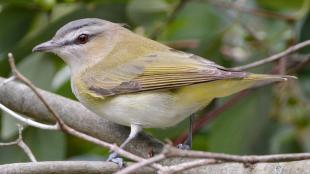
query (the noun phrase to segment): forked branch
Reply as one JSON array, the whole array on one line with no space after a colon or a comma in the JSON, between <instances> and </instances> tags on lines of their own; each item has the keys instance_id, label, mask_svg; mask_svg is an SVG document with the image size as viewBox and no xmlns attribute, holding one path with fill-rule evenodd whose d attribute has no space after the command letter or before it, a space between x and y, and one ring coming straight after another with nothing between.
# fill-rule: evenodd
<instances>
[{"instance_id":1,"label":"forked branch","mask_svg":"<svg viewBox=\"0 0 310 174\"><path fill-rule=\"evenodd\" d=\"M31 150L23 140L23 134L22 136L23 128L21 125L17 125L18 127L19 132L18 130L19 135L18 133L18 138L15 140L11 142L1 143L0 142L0 146L11 146L16 145L20 147L24 152L30 160L30 161L34 162L38 162L37 161Z\"/></svg>"}]
</instances>

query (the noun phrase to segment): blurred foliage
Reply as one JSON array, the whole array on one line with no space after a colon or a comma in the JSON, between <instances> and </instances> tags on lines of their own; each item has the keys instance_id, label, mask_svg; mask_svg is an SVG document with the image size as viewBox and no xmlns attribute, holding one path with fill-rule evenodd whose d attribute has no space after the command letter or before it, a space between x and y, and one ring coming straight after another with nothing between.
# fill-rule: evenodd
<instances>
[{"instance_id":1,"label":"blurred foliage","mask_svg":"<svg viewBox=\"0 0 310 174\"><path fill-rule=\"evenodd\" d=\"M37 44L51 38L58 28L70 21L81 18L96 17L116 22L128 24L130 29L134 31L185 51L191 52L210 59L222 65L229 67L245 64L283 50L293 44L302 41L310 39L310 29L309 0L255 0L251 1L241 0L232 1L228 0L217 1L197 0L188 0L180 5L180 0L48 0L0 0L0 76L7 77L11 73L7 61L7 52L12 51L17 59L18 67L35 85L67 97L74 98L71 92L69 80L69 70L57 56L49 54L32 54L31 49ZM291 58L287 59L288 71L299 77L297 81L265 87L255 90L219 115L213 121L206 125L194 135L194 149L241 154L261 154L310 151L310 68L309 63L301 65L305 60L303 55L309 55L309 47L300 51ZM39 160L92 159L104 159L108 151L92 144L59 132L53 132L27 127L25 131L25 139ZM0 117L1 132L0 141L9 141L17 136L16 121L3 113ZM14 162L27 161L25 155L16 147L0 148L0 164ZM163 130L153 129L146 131L163 140L174 139L185 130L187 125L185 121L176 127ZM262 72L266 73L275 72L279 68L277 63L253 69L254 72ZM215 106L223 104L229 97L217 100ZM232 4L247 9L247 12L233 8ZM258 9L261 13L255 13Z\"/></svg>"}]
</instances>

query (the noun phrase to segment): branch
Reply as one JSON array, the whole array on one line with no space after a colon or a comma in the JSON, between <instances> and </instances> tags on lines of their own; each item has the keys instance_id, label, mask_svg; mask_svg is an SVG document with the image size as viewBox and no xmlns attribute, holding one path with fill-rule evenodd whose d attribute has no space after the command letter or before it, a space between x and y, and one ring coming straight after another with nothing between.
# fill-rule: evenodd
<instances>
[{"instance_id":1,"label":"branch","mask_svg":"<svg viewBox=\"0 0 310 174\"><path fill-rule=\"evenodd\" d=\"M14 58L12 53L9 53L8 55L11 68L15 78L19 80L28 86L35 94L43 104L48 111L52 114L56 121L56 126L58 125L60 129L62 131L80 138L98 145L109 149L124 157L128 158L134 161L138 161L139 162L144 160L144 159L136 155L126 151L123 149L114 144L111 144L94 137L90 136L86 134L76 130L67 125L58 114L47 102L32 83L17 70L15 63ZM161 169L162 167L161 165L157 164L152 164L152 168L153 167L157 169Z\"/></svg>"},{"instance_id":2,"label":"branch","mask_svg":"<svg viewBox=\"0 0 310 174\"><path fill-rule=\"evenodd\" d=\"M16 79L15 76L11 76L10 78L6 79L0 83L0 88L6 84L10 82L15 80Z\"/></svg>"},{"instance_id":3,"label":"branch","mask_svg":"<svg viewBox=\"0 0 310 174\"><path fill-rule=\"evenodd\" d=\"M288 64L288 71L287 69L288 74L293 74L304 68L307 64L308 66L310 62L310 53L306 54L301 55L297 54L290 56L292 60Z\"/></svg>"},{"instance_id":4,"label":"branch","mask_svg":"<svg viewBox=\"0 0 310 174\"><path fill-rule=\"evenodd\" d=\"M165 155L170 158L174 157L195 158L199 158L212 159L220 161L229 162L249 163L251 164L265 162L283 162L294 161L310 159L310 153L302 153L286 154L264 155L243 155L245 156L237 155L233 155L221 153L216 153L200 151L186 150L177 149L177 148L167 145L165 147Z\"/></svg>"},{"instance_id":5,"label":"branch","mask_svg":"<svg viewBox=\"0 0 310 174\"><path fill-rule=\"evenodd\" d=\"M201 117L196 120L193 126L193 133L197 132L200 129L210 121L228 108L232 106L248 94L248 89L247 91L243 91L236 94L227 101L221 106L212 110L205 115ZM265 64L282 58L296 51L309 45L310 45L310 40L307 40L291 47L282 52L252 63L230 69L237 70L245 70ZM184 131L181 135L174 140L173 144L178 144L183 143L187 136L187 131ZM309 59L309 55L306 55L305 59L302 63L301 61L301 66L304 66L306 62L307 63Z\"/></svg>"},{"instance_id":6,"label":"branch","mask_svg":"<svg viewBox=\"0 0 310 174\"><path fill-rule=\"evenodd\" d=\"M23 131L23 127L21 125L17 125L18 127L19 132L18 137L15 141L4 143L0 143L0 146L11 146L16 145L20 147L32 162L37 162L37 161L31 150L23 140L22 131Z\"/></svg>"},{"instance_id":7,"label":"branch","mask_svg":"<svg viewBox=\"0 0 310 174\"><path fill-rule=\"evenodd\" d=\"M175 165L167 166L166 166L161 169L157 171L157 173L164 174L169 174L177 172L186 170L191 168L198 167L203 165L212 164L216 163L216 160L204 159L199 159L201 160L197 160L184 162L183 163L178 161ZM138 162L115 173L116 174L128 174L136 171L141 168L146 166L163 160L167 158L167 154L164 152L160 154L153 157L140 162Z\"/></svg>"},{"instance_id":8,"label":"branch","mask_svg":"<svg viewBox=\"0 0 310 174\"><path fill-rule=\"evenodd\" d=\"M12 72L14 75L15 79L19 80L28 86L35 94L47 109L52 115L55 119L57 124L58 123L60 127L60 129L66 130L66 125L58 114L58 113L53 110L43 97L38 91L34 85L25 77L18 71L16 67L14 58L12 53L8 53L9 61L9 63L11 67Z\"/></svg>"},{"instance_id":9,"label":"branch","mask_svg":"<svg viewBox=\"0 0 310 174\"><path fill-rule=\"evenodd\" d=\"M89 161L44 161L46 162L26 163L17 163L0 165L0 169L1 173L10 174L17 174L15 173L24 174L79 174L104 174L113 173L119 170L119 168L116 164L111 162ZM150 168L141 168L136 171L136 173L143 173L147 174L152 173L153 170Z\"/></svg>"},{"instance_id":10,"label":"branch","mask_svg":"<svg viewBox=\"0 0 310 174\"><path fill-rule=\"evenodd\" d=\"M128 174L138 170L139 169L143 167L157 162L162 160L166 158L165 154L163 153L160 154L153 157L142 161L134 164L128 167L127 167L120 171L114 174Z\"/></svg>"},{"instance_id":11,"label":"branch","mask_svg":"<svg viewBox=\"0 0 310 174\"><path fill-rule=\"evenodd\" d=\"M76 136L92 142L101 146L106 147L117 152L121 155L138 162L135 168L131 167L135 170L143 166L147 165L151 165L155 168L165 172L165 168L160 165L154 164L156 161L160 161L166 158L176 157L191 158L204 158L225 162L236 162L247 163L266 162L299 160L306 159L310 158L310 155L306 153L300 154L273 155L261 156L245 156L231 155L215 153L202 152L196 151L181 151L178 149L172 148L168 148L168 152L164 152L164 156L160 155L154 157L149 159L144 159L140 157L123 150L119 148L115 145L105 142L97 138L89 136L81 131L75 129L70 127L72 125L67 125L66 121L64 116L61 116L53 110L55 102L59 105L59 101L64 100L63 98L49 103L49 96L45 100L44 96L46 95L44 91L39 90L34 87L32 83L23 77L16 69L12 55L10 55L10 62L15 78L21 80L32 89L27 92L31 91L35 93L30 97L34 100L37 100L38 104L43 108L47 120L51 120L50 113L52 115L59 125L61 130ZM178 171L201 165L208 162L205 160L201 160L197 162L191 161L189 162L171 166L167 166L171 167ZM6 88L12 84L17 82L8 82L12 80L5 80L6 85L0 84L0 103L5 97L4 101L9 99L7 92L2 93L1 91L5 89L11 92L14 87L7 89ZM292 47L288 49L288 53L284 54L289 54L290 50L296 51L304 46L296 47L299 45L296 45L294 50ZM146 149L146 156L153 152L153 149L149 148ZM64 106L60 105L56 110L63 113ZM90 125L92 130L94 130L94 125L98 125L98 121L94 124ZM12 102L7 105L14 105L10 107L15 107L16 103ZM4 81L0 77L0 83ZM23 105L26 102L23 102L25 98L22 98ZM22 108L19 112L25 112ZM162 143L159 149L162 150ZM142 150L135 147L133 147L137 150ZM72 109L68 111L72 114ZM73 119L74 120L78 119L75 116ZM16 100L16 98L12 98L11 100ZM5 106L8 103L3 102ZM179 160L171 160L175 162ZM306 42L308 41L302 43L310 44ZM277 59L272 59L272 61ZM78 109L82 108L80 106ZM94 116L97 118L99 116ZM263 64L262 63L256 66ZM36 98L32 97L35 96Z\"/></svg>"},{"instance_id":12,"label":"branch","mask_svg":"<svg viewBox=\"0 0 310 174\"><path fill-rule=\"evenodd\" d=\"M236 162L246 164L250 164L268 162L284 162L306 160L310 160L310 153L281 154L271 155L243 155L245 156L237 155L233 155L221 153L206 152L202 151L184 150L179 149L169 145L166 145L162 153L153 157L136 163L116 173L117 174L126 174L131 173L142 167L156 163L160 161L167 165L169 160L168 158L173 158L172 162L177 165L166 166L158 170L158 173L164 174L168 174L177 172L204 165L229 163ZM187 158L191 160L183 162L174 159L179 158L185 159ZM193 158L197 158L199 160L192 160Z\"/></svg>"},{"instance_id":13,"label":"branch","mask_svg":"<svg viewBox=\"0 0 310 174\"><path fill-rule=\"evenodd\" d=\"M284 57L300 49L310 45L310 40L308 40L303 42L302 42L296 45L290 47L284 51L277 54L275 54L271 56L255 62L241 66L235 67L231 69L235 70L245 70L262 65L270 62L275 61Z\"/></svg>"},{"instance_id":14,"label":"branch","mask_svg":"<svg viewBox=\"0 0 310 174\"><path fill-rule=\"evenodd\" d=\"M90 161L44 161L46 162L26 163L17 163L0 165L0 172L7 174L17 174L15 173L24 174L65 174L77 174L81 173L86 174L105 174L117 172L119 168L116 164L110 162ZM241 163L226 163L211 165L205 165L193 169L182 171L182 174L204 173L213 174L224 174L239 173L237 174L261 173L276 174L280 173L305 174L309 173L310 167L310 160L304 160L302 161L285 162L277 163L260 163L253 165L245 165ZM133 173L145 174L156 173L150 168L141 168Z\"/></svg>"},{"instance_id":15,"label":"branch","mask_svg":"<svg viewBox=\"0 0 310 174\"><path fill-rule=\"evenodd\" d=\"M208 159L201 159L197 160L193 160L188 162L186 162L180 164L174 165L167 167L164 169L159 171L158 174L170 174L183 171L194 168L207 165L216 164L217 162L216 160Z\"/></svg>"},{"instance_id":16,"label":"branch","mask_svg":"<svg viewBox=\"0 0 310 174\"><path fill-rule=\"evenodd\" d=\"M102 140L119 144L124 141L130 130L126 127L114 124L101 117L99 117L85 108L80 103L42 90L38 90L45 99L59 114L66 124L67 123L70 127ZM32 93L30 89L23 84L18 83L14 81L15 82L10 82L4 85L0 88L0 103L10 109L37 120L52 122L55 121L48 111L37 97ZM126 149L140 156L147 157L152 153L157 154L161 152L163 144L157 140L141 132L138 137L129 144ZM6 80L0 77L0 83Z\"/></svg>"}]
</instances>

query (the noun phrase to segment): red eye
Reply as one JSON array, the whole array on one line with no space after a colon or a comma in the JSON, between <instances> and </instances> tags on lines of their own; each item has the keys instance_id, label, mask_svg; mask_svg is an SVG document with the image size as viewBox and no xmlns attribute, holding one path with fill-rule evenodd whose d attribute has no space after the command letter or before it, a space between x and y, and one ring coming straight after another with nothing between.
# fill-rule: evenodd
<instances>
[{"instance_id":1,"label":"red eye","mask_svg":"<svg viewBox=\"0 0 310 174\"><path fill-rule=\"evenodd\" d=\"M76 40L78 44L84 44L88 42L89 36L86 34L82 34L78 36L77 40Z\"/></svg>"}]
</instances>

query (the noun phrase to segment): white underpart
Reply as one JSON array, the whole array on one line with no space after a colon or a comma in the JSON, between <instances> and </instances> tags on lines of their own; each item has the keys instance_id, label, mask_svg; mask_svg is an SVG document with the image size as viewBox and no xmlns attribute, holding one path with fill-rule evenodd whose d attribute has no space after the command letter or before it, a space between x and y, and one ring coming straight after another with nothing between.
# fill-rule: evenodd
<instances>
[{"instance_id":1,"label":"white underpart","mask_svg":"<svg viewBox=\"0 0 310 174\"><path fill-rule=\"evenodd\" d=\"M129 126L133 124L140 125L143 127L149 128L153 127L156 128L160 128L169 127L175 125L190 115L187 114L192 111L185 112L182 110L177 109L176 99L170 93L166 92L158 92L154 93L150 92L146 92L142 94L133 94L116 96L110 99L102 104L95 106L90 106L85 103L84 104L90 109L100 116L102 116L113 122L124 125ZM83 100L80 101L83 103Z\"/></svg>"}]
</instances>

